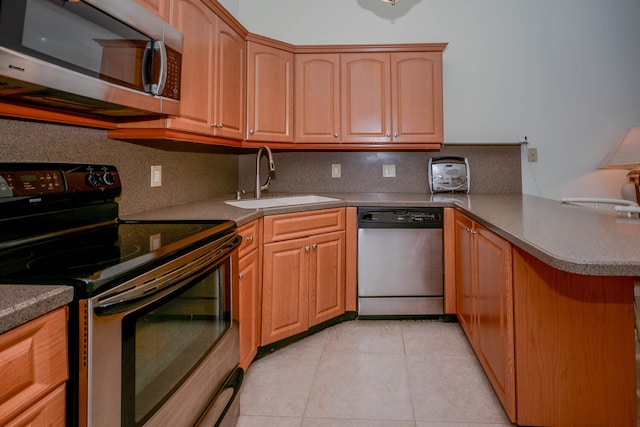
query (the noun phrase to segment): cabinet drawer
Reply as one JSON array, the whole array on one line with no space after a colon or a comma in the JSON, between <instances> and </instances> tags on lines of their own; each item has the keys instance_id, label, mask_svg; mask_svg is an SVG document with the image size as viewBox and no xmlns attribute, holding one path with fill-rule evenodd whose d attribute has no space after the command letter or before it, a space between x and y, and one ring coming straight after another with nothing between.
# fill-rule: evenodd
<instances>
[{"instance_id":1,"label":"cabinet drawer","mask_svg":"<svg viewBox=\"0 0 640 427\"><path fill-rule=\"evenodd\" d=\"M265 243L299 238L321 233L340 231L345 229L345 208L329 209L268 216L264 218L264 237Z\"/></svg>"},{"instance_id":2,"label":"cabinet drawer","mask_svg":"<svg viewBox=\"0 0 640 427\"><path fill-rule=\"evenodd\" d=\"M66 415L65 385L63 384L56 389L44 398L36 403L18 416L9 422L5 427L22 427L45 426L61 426L65 425Z\"/></svg>"},{"instance_id":3,"label":"cabinet drawer","mask_svg":"<svg viewBox=\"0 0 640 427\"><path fill-rule=\"evenodd\" d=\"M241 258L249 253L255 249L259 247L260 227L260 220L255 220L238 228L238 234L242 237L242 241L239 248L239 258Z\"/></svg>"},{"instance_id":4,"label":"cabinet drawer","mask_svg":"<svg viewBox=\"0 0 640 427\"><path fill-rule=\"evenodd\" d=\"M67 352L67 308L64 307L29 322L5 333L0 336L0 425L4 425L11 419L22 413L66 381L68 377Z\"/></svg>"}]
</instances>

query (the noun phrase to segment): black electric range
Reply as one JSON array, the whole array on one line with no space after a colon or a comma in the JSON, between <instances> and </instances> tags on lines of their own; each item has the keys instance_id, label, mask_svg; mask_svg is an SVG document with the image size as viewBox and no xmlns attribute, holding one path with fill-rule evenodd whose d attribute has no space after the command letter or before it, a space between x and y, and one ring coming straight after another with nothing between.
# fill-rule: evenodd
<instances>
[{"instance_id":1,"label":"black electric range","mask_svg":"<svg viewBox=\"0 0 640 427\"><path fill-rule=\"evenodd\" d=\"M236 232L234 221L220 220L177 221L125 221L118 218L118 206L116 199L121 195L121 183L117 168L107 165L55 163L0 163L0 283L21 284L65 284L74 286L76 298L85 298L107 290L115 285L206 243Z\"/></svg>"}]
</instances>

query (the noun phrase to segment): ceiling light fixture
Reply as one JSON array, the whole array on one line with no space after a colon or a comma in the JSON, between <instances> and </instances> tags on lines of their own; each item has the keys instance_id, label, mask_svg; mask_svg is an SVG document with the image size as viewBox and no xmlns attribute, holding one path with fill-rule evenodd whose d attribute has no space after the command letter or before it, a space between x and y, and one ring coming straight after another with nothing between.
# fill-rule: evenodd
<instances>
[{"instance_id":1,"label":"ceiling light fixture","mask_svg":"<svg viewBox=\"0 0 640 427\"><path fill-rule=\"evenodd\" d=\"M391 3L391 5L395 5L397 0L382 0L382 1L387 3Z\"/></svg>"}]
</instances>

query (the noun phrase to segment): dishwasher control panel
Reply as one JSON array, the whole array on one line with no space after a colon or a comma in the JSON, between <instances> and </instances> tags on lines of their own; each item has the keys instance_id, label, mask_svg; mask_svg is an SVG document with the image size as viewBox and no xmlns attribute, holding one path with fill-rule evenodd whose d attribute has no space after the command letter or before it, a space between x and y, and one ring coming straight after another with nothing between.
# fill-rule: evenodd
<instances>
[{"instance_id":1,"label":"dishwasher control panel","mask_svg":"<svg viewBox=\"0 0 640 427\"><path fill-rule=\"evenodd\" d=\"M362 207L358 209L358 228L442 228L443 222L443 209L439 207L413 208L373 207Z\"/></svg>"}]
</instances>

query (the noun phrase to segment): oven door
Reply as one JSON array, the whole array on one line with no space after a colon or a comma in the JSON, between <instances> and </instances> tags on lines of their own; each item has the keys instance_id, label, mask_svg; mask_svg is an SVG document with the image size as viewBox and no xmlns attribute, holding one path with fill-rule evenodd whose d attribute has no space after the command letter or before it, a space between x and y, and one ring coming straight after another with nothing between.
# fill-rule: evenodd
<instances>
[{"instance_id":1,"label":"oven door","mask_svg":"<svg viewBox=\"0 0 640 427\"><path fill-rule=\"evenodd\" d=\"M219 241L212 242L101 295L88 300L84 311L86 315L85 357L80 359L80 425L84 419L87 426L131 426L154 425L193 426L207 408L236 368L239 361L238 333L231 316L231 280L238 239L235 234ZM222 417L231 402L223 406Z\"/></svg>"}]
</instances>

